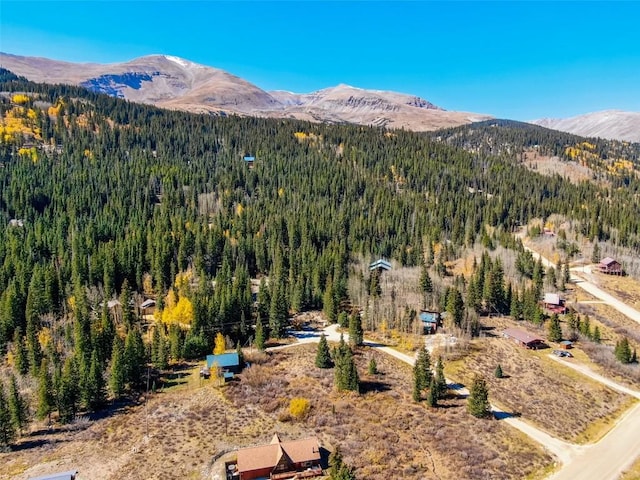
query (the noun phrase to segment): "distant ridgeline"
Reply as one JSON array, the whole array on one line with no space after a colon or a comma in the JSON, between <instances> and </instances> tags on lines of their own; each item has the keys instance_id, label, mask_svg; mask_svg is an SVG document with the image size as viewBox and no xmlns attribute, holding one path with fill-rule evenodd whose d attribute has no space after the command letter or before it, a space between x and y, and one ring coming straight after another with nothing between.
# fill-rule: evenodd
<instances>
[{"instance_id":1,"label":"distant ridgeline","mask_svg":"<svg viewBox=\"0 0 640 480\"><path fill-rule=\"evenodd\" d=\"M590 168L596 173L604 174L613 187L629 187L636 189L630 184L637 184L640 167L640 144L613 140L585 138L523 122L494 119L429 133L429 137L444 141L450 145L483 155L503 156L517 161L522 153L534 151L540 155L557 157L565 161L574 161Z\"/></svg>"},{"instance_id":2,"label":"distant ridgeline","mask_svg":"<svg viewBox=\"0 0 640 480\"><path fill-rule=\"evenodd\" d=\"M346 125L332 125L275 119L209 116L160 109L94 93L80 87L31 83L4 70L0 75L0 350L18 330L31 350L30 366L37 369L48 343L37 352L41 315L51 313L54 319L72 307L75 316L84 322L76 340L63 336L90 360L94 348L103 368L110 362L113 336L97 341L91 325L105 300L130 289L157 298L162 320L182 327L181 348L174 355L195 356L210 352L213 332L220 331L245 342L255 319L249 278L269 275L269 287L263 289L259 311L266 328L280 334L288 313L323 306L323 299L332 298L337 306L347 297L348 264L360 254L368 261L382 257L407 265L419 265L425 242L446 242L454 249L486 235L485 225L496 227L496 239L532 218L559 213L581 222L585 232L596 231L603 240L614 233L619 244L640 248L640 213L637 178L630 174L625 189L602 188L587 182L575 186L558 176L545 177L520 165L498 145L509 144L514 151L536 144L556 154L584 139L535 127L494 121L430 135ZM596 142L594 150L607 156L618 143ZM258 159L250 170L243 159L248 151ZM629 162L638 163L637 147L629 147ZM495 140L492 149L484 146L488 131Z\"/></svg>"}]
</instances>

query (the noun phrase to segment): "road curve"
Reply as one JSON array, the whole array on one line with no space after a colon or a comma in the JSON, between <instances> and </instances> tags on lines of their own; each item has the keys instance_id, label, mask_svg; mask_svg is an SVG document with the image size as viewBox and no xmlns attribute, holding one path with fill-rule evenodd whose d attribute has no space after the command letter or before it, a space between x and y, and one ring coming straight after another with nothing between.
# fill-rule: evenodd
<instances>
[{"instance_id":1,"label":"road curve","mask_svg":"<svg viewBox=\"0 0 640 480\"><path fill-rule=\"evenodd\" d=\"M571 444L560 439L556 438L521 419L517 418L495 406L491 405L492 412L496 418L519 430L546 448L548 452L555 456L564 464L568 463L580 452L583 447ZM341 335L338 331L338 325L334 324L325 328L322 332L316 333L308 331L296 332L289 332L302 343L311 343L318 342L322 333L324 333L328 341L338 342ZM399 360L412 366L415 362L415 355L409 355L371 340L364 339L364 345L371 348L375 348ZM299 345L298 343L269 348L268 351L275 351ZM457 394L468 395L468 390L461 386L455 389ZM348 341L348 334L343 334L345 341ZM456 384L447 379L449 386Z\"/></svg>"}]
</instances>

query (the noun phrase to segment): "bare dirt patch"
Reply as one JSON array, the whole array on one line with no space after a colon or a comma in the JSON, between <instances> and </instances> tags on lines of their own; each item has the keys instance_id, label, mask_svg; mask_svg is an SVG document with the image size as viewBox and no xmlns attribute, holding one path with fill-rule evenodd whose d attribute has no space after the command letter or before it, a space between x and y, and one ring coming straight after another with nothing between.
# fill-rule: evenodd
<instances>
[{"instance_id":1,"label":"bare dirt patch","mask_svg":"<svg viewBox=\"0 0 640 480\"><path fill-rule=\"evenodd\" d=\"M576 162L563 160L556 156L545 156L540 154L534 149L529 149L524 152L522 162L526 167L543 175L551 176L557 174L575 184L579 183L586 180L593 180L595 176L595 172L588 167L580 164Z\"/></svg>"},{"instance_id":2,"label":"bare dirt patch","mask_svg":"<svg viewBox=\"0 0 640 480\"><path fill-rule=\"evenodd\" d=\"M554 362L547 357L551 349L536 351L526 350L500 335L502 330L510 321L502 319L485 319L485 323L491 323L496 328L485 337L473 341L469 354L461 360L445 365L447 374L453 379L469 384L474 373L481 373L487 380L490 392L490 399L510 412L521 415L528 421L558 437L573 442L592 442L605 432L621 412L630 406L630 399L624 394L617 392ZM499 363L507 378L495 379L494 371ZM601 429L592 428L597 423Z\"/></svg>"}]
</instances>

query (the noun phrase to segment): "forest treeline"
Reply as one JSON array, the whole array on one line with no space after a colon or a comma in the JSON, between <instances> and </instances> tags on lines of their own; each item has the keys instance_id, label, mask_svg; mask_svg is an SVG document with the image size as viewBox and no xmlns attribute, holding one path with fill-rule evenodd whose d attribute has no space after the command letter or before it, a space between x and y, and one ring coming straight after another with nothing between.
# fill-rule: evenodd
<instances>
[{"instance_id":1,"label":"forest treeline","mask_svg":"<svg viewBox=\"0 0 640 480\"><path fill-rule=\"evenodd\" d=\"M2 131L0 135L0 349L18 374L39 378L43 416L57 407L61 419L72 418L76 408L96 408L110 395L114 398L139 385L147 361L161 368L169 359L198 358L211 350L218 331L241 345L249 341L257 320L274 338L283 335L289 314L333 303L336 309L348 302L347 281L350 263L356 258L392 258L403 265L421 265L426 244L470 245L483 236L487 224L508 233L529 220L558 213L580 221L585 235L605 239L615 232L618 243L640 247L640 209L633 190L608 190L587 182L574 185L558 176L546 177L530 171L502 155L469 152L423 134L347 125L318 124L299 121L201 115L159 109L97 94L73 86L33 84L2 69L0 76ZM156 299L159 313L151 334L143 325L138 307L142 298ZM251 279L261 279L261 287L254 302ZM251 169L242 158L248 153L256 158ZM509 299L503 299L499 309L507 309Z\"/></svg>"}]
</instances>

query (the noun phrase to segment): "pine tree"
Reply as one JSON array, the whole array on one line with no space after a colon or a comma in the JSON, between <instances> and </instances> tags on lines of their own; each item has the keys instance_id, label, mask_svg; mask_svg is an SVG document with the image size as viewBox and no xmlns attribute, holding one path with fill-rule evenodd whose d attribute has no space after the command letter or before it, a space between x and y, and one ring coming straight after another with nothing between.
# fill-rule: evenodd
<instances>
[{"instance_id":1,"label":"pine tree","mask_svg":"<svg viewBox=\"0 0 640 480\"><path fill-rule=\"evenodd\" d=\"M494 376L499 379L503 378L504 375L503 374L502 368L500 364L498 364L494 372Z\"/></svg>"},{"instance_id":2,"label":"pine tree","mask_svg":"<svg viewBox=\"0 0 640 480\"><path fill-rule=\"evenodd\" d=\"M551 318L549 323L548 330L548 340L552 342L558 342L562 340L562 330L559 321L558 314L554 313Z\"/></svg>"},{"instance_id":3,"label":"pine tree","mask_svg":"<svg viewBox=\"0 0 640 480\"><path fill-rule=\"evenodd\" d=\"M360 315L357 313L353 313L349 318L349 341L352 346L361 346L363 343L363 334L362 321Z\"/></svg>"},{"instance_id":4,"label":"pine tree","mask_svg":"<svg viewBox=\"0 0 640 480\"><path fill-rule=\"evenodd\" d=\"M0 381L0 447L5 448L11 444L15 438L15 433L16 435L14 424L12 421L11 414L7 400L3 383Z\"/></svg>"},{"instance_id":5,"label":"pine tree","mask_svg":"<svg viewBox=\"0 0 640 480\"><path fill-rule=\"evenodd\" d=\"M18 388L16 379L14 375L10 375L8 405L12 423L16 432L21 433L21 432L27 424L29 415L27 403L20 393Z\"/></svg>"},{"instance_id":6,"label":"pine tree","mask_svg":"<svg viewBox=\"0 0 640 480\"><path fill-rule=\"evenodd\" d=\"M423 295L423 307L427 308L426 307L428 303L427 301L428 297L432 294L433 290L433 285L431 277L430 277L427 265L423 262L421 266L421 274L419 280L419 288Z\"/></svg>"},{"instance_id":7,"label":"pine tree","mask_svg":"<svg viewBox=\"0 0 640 480\"><path fill-rule=\"evenodd\" d=\"M25 375L29 370L29 365L27 356L27 352L25 347L23 338L19 326L14 332L13 342L14 364L17 373L21 375Z\"/></svg>"},{"instance_id":8,"label":"pine tree","mask_svg":"<svg viewBox=\"0 0 640 480\"><path fill-rule=\"evenodd\" d=\"M126 370L124 355L124 348L121 340L117 334L113 341L111 362L110 369L111 369L109 383L110 390L114 398L117 399L123 394L125 388L126 376Z\"/></svg>"},{"instance_id":9,"label":"pine tree","mask_svg":"<svg viewBox=\"0 0 640 480\"><path fill-rule=\"evenodd\" d=\"M464 318L464 303L461 294L457 288L451 288L447 296L446 310L454 326L459 327L461 326Z\"/></svg>"},{"instance_id":10,"label":"pine tree","mask_svg":"<svg viewBox=\"0 0 640 480\"><path fill-rule=\"evenodd\" d=\"M275 338L282 338L286 332L288 312L288 308L285 293L285 287L283 283L282 285L274 286L275 292L272 297L269 312L269 321L270 337Z\"/></svg>"},{"instance_id":11,"label":"pine tree","mask_svg":"<svg viewBox=\"0 0 640 480\"><path fill-rule=\"evenodd\" d=\"M485 379L478 375L474 379L470 391L467 403L467 409L470 414L476 417L481 418L488 416L490 412L490 405L488 401L488 390Z\"/></svg>"},{"instance_id":12,"label":"pine tree","mask_svg":"<svg viewBox=\"0 0 640 480\"><path fill-rule=\"evenodd\" d=\"M359 378L351 349L345 342L342 334L339 345L334 352L334 361L335 365L334 376L334 381L337 391L352 391L359 392Z\"/></svg>"},{"instance_id":13,"label":"pine tree","mask_svg":"<svg viewBox=\"0 0 640 480\"><path fill-rule=\"evenodd\" d=\"M435 377L437 390L439 399L443 399L447 392L447 384L446 379L444 375L444 367L442 357L439 357L436 366L436 375Z\"/></svg>"},{"instance_id":14,"label":"pine tree","mask_svg":"<svg viewBox=\"0 0 640 480\"><path fill-rule=\"evenodd\" d=\"M330 323L335 323L337 319L338 311L335 301L333 283L329 278L323 297L323 311L325 315Z\"/></svg>"},{"instance_id":15,"label":"pine tree","mask_svg":"<svg viewBox=\"0 0 640 480\"><path fill-rule=\"evenodd\" d=\"M600 250L598 242L594 242L594 244L591 257L591 263L599 263L600 261Z\"/></svg>"},{"instance_id":16,"label":"pine tree","mask_svg":"<svg viewBox=\"0 0 640 480\"><path fill-rule=\"evenodd\" d=\"M145 350L140 331L138 328L132 328L127 334L125 339L124 354L123 356L125 368L125 382L133 386L140 385L142 380L142 375L145 365Z\"/></svg>"},{"instance_id":17,"label":"pine tree","mask_svg":"<svg viewBox=\"0 0 640 480\"><path fill-rule=\"evenodd\" d=\"M376 359L372 357L369 362L368 365L368 373L371 375L377 375L378 373L377 364L375 360Z\"/></svg>"},{"instance_id":18,"label":"pine tree","mask_svg":"<svg viewBox=\"0 0 640 480\"><path fill-rule=\"evenodd\" d=\"M439 388L436 379L432 378L429 386L429 390L427 396L427 404L431 407L437 407L437 403L439 398Z\"/></svg>"},{"instance_id":19,"label":"pine tree","mask_svg":"<svg viewBox=\"0 0 640 480\"><path fill-rule=\"evenodd\" d=\"M49 416L53 410L55 402L52 379L48 367L48 363L46 357L42 359L40 368L38 390L38 404L36 416L41 420Z\"/></svg>"},{"instance_id":20,"label":"pine tree","mask_svg":"<svg viewBox=\"0 0 640 480\"><path fill-rule=\"evenodd\" d=\"M95 347L92 352L88 377L89 385L88 407L95 410L103 404L105 400L105 383L103 375L103 369L98 357L98 353Z\"/></svg>"},{"instance_id":21,"label":"pine tree","mask_svg":"<svg viewBox=\"0 0 640 480\"><path fill-rule=\"evenodd\" d=\"M432 376L430 354L425 348L421 348L419 352L413 368L414 385L413 386L413 397L414 401L420 401L422 393L428 387L431 382Z\"/></svg>"},{"instance_id":22,"label":"pine tree","mask_svg":"<svg viewBox=\"0 0 640 480\"><path fill-rule=\"evenodd\" d=\"M601 333L599 327L596 325L594 328L592 338L594 342L598 344L601 343Z\"/></svg>"},{"instance_id":23,"label":"pine tree","mask_svg":"<svg viewBox=\"0 0 640 480\"><path fill-rule=\"evenodd\" d=\"M633 353L630 347L628 339L625 337L617 341L614 350L614 354L617 360L624 364L631 363L633 357Z\"/></svg>"},{"instance_id":24,"label":"pine tree","mask_svg":"<svg viewBox=\"0 0 640 480\"><path fill-rule=\"evenodd\" d=\"M256 322L255 335L255 341L254 339L255 347L260 351L265 351L265 339L262 321L259 314Z\"/></svg>"},{"instance_id":25,"label":"pine tree","mask_svg":"<svg viewBox=\"0 0 640 480\"><path fill-rule=\"evenodd\" d=\"M75 358L70 356L66 360L63 368L59 386L57 387L58 395L58 406L59 418L61 423L70 423L75 417L77 411L79 398L79 377Z\"/></svg>"},{"instance_id":26,"label":"pine tree","mask_svg":"<svg viewBox=\"0 0 640 480\"><path fill-rule=\"evenodd\" d=\"M333 367L333 362L332 362L328 345L326 338L324 334L322 334L318 344L315 362L315 366L319 368L329 368Z\"/></svg>"}]
</instances>

